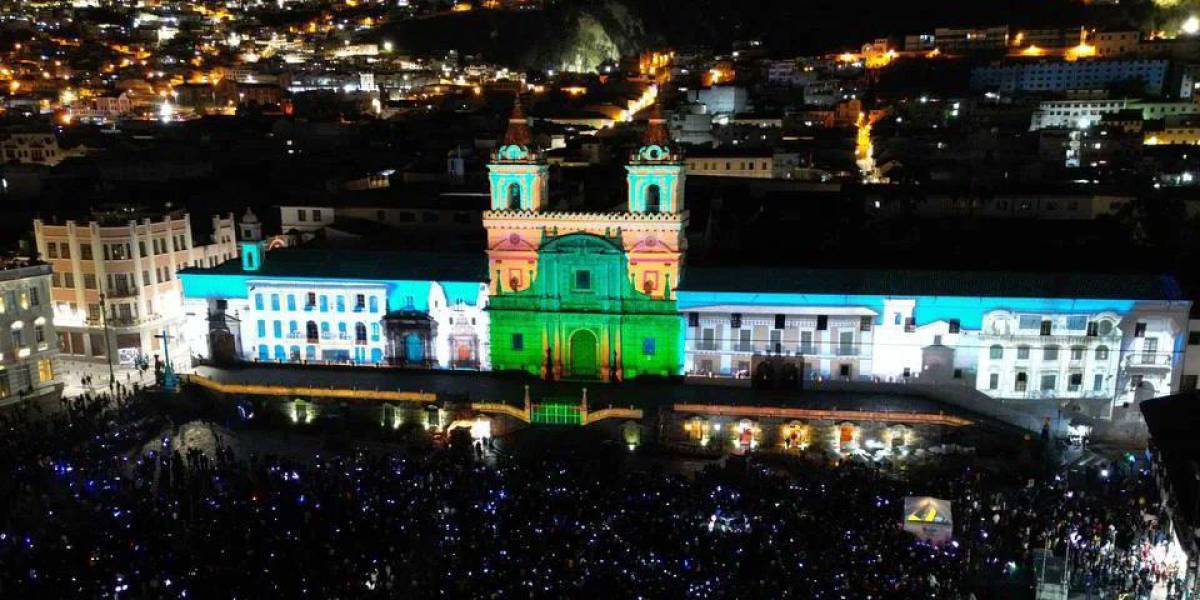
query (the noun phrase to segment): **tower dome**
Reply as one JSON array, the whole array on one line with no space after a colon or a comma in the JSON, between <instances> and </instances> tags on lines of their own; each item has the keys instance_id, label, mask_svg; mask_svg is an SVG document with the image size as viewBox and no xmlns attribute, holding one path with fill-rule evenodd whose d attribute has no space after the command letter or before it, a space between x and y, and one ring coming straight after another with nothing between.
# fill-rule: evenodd
<instances>
[{"instance_id":1,"label":"tower dome","mask_svg":"<svg viewBox=\"0 0 1200 600\"><path fill-rule=\"evenodd\" d=\"M659 104L655 103L651 108L646 129L643 135L642 143L630 159L631 163L675 163L681 160L678 150L673 145L666 125L666 121L662 114Z\"/></svg>"},{"instance_id":2,"label":"tower dome","mask_svg":"<svg viewBox=\"0 0 1200 600\"><path fill-rule=\"evenodd\" d=\"M494 162L509 163L525 163L538 162L540 158L540 152L534 143L531 131L518 94L515 99L505 134L499 147L493 156Z\"/></svg>"}]
</instances>

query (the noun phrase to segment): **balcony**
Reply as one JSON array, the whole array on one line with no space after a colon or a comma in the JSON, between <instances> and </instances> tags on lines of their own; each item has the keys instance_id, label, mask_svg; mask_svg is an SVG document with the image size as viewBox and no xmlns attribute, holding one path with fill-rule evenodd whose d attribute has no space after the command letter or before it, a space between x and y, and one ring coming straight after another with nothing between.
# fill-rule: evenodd
<instances>
[{"instance_id":1,"label":"balcony","mask_svg":"<svg viewBox=\"0 0 1200 600\"><path fill-rule=\"evenodd\" d=\"M1157 353L1136 352L1127 354L1122 362L1124 368L1136 370L1140 369L1145 370L1168 370L1172 368L1173 364L1173 357L1172 353Z\"/></svg>"},{"instance_id":2,"label":"balcony","mask_svg":"<svg viewBox=\"0 0 1200 600\"><path fill-rule=\"evenodd\" d=\"M126 298L133 297L138 295L138 287L115 287L106 290L106 297L110 299L119 298Z\"/></svg>"}]
</instances>

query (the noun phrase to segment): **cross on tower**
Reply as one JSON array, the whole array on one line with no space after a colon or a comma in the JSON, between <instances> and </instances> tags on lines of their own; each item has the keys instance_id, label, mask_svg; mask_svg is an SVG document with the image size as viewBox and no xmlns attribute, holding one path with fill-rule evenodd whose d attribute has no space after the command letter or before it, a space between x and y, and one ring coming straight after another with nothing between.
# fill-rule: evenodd
<instances>
[{"instance_id":1,"label":"cross on tower","mask_svg":"<svg viewBox=\"0 0 1200 600\"><path fill-rule=\"evenodd\" d=\"M178 379L172 367L169 352L169 340L173 338L165 328L160 335L153 336L162 340L164 359L164 364L162 384L164 389L175 390L178 384Z\"/></svg>"}]
</instances>

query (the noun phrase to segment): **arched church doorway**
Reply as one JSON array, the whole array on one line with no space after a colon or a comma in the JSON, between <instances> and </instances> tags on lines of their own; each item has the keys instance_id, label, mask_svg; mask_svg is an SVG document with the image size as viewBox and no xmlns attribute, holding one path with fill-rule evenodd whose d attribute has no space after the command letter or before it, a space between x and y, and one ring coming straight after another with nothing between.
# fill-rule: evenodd
<instances>
[{"instance_id":1,"label":"arched church doorway","mask_svg":"<svg viewBox=\"0 0 1200 600\"><path fill-rule=\"evenodd\" d=\"M592 332L587 330L579 330L573 334L570 340L570 377L593 378L598 375L598 340Z\"/></svg>"}]
</instances>

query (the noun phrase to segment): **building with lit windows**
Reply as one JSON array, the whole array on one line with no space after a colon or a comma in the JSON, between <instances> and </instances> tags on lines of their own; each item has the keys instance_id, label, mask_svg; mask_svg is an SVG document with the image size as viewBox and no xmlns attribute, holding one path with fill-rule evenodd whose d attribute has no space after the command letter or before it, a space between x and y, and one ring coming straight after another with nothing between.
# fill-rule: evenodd
<instances>
[{"instance_id":1,"label":"building with lit windows","mask_svg":"<svg viewBox=\"0 0 1200 600\"><path fill-rule=\"evenodd\" d=\"M0 407L26 399L61 393L61 385L55 375L54 359L58 352L50 294L51 267L46 263L8 260L0 262Z\"/></svg>"},{"instance_id":2,"label":"building with lit windows","mask_svg":"<svg viewBox=\"0 0 1200 600\"><path fill-rule=\"evenodd\" d=\"M188 349L195 356L218 361L298 362L320 364L392 365L427 368L485 369L489 368L487 294L482 257L426 253L359 252L321 249L283 248L267 252L262 242L244 243L240 261L229 261L216 267L188 269L180 273L189 320Z\"/></svg>"},{"instance_id":3,"label":"building with lit windows","mask_svg":"<svg viewBox=\"0 0 1200 600\"><path fill-rule=\"evenodd\" d=\"M1144 93L1158 95L1163 92L1169 73L1169 61L1164 59L1084 59L1073 61L1047 59L1036 61L1018 61L977 67L972 71L970 85L974 90L991 90L1006 94L1018 92L1037 93L1103 89L1117 83L1140 80Z\"/></svg>"},{"instance_id":4,"label":"building with lit windows","mask_svg":"<svg viewBox=\"0 0 1200 600\"><path fill-rule=\"evenodd\" d=\"M51 299L62 353L69 356L104 359L111 350L117 364L132 365L140 357L161 355L161 334L177 335L184 317L181 288L176 273L186 267L214 266L238 256L234 215L213 216L207 243L197 244L190 216L184 211L150 214L123 209L93 214L89 221L47 222L37 218L33 225L38 255L53 267Z\"/></svg>"},{"instance_id":5,"label":"building with lit windows","mask_svg":"<svg viewBox=\"0 0 1200 600\"><path fill-rule=\"evenodd\" d=\"M24 132L0 134L0 161L7 163L11 162L52 166L57 165L68 155L59 146L57 138L53 132L45 132Z\"/></svg>"},{"instance_id":6,"label":"building with lit windows","mask_svg":"<svg viewBox=\"0 0 1200 600\"><path fill-rule=\"evenodd\" d=\"M492 365L495 370L521 370L550 379L572 378L617 381L642 375L670 376L680 372L679 321L675 306L675 293L686 248L685 233L687 214L684 204L684 165L667 132L665 121L655 107L642 143L627 163L627 201L623 211L575 213L549 207L547 167L540 151L535 145L518 99L503 140L490 163L491 209L482 215L487 237L488 273L491 279L490 300Z\"/></svg>"},{"instance_id":7,"label":"building with lit windows","mask_svg":"<svg viewBox=\"0 0 1200 600\"><path fill-rule=\"evenodd\" d=\"M677 298L685 320L685 370L692 376L718 378L745 378L787 369L795 378L872 382L959 384L995 398L1062 399L1100 398L1123 404L1179 390L1191 308L1172 280L1162 278L935 272L896 272L750 268L732 269L691 269Z\"/></svg>"}]
</instances>

